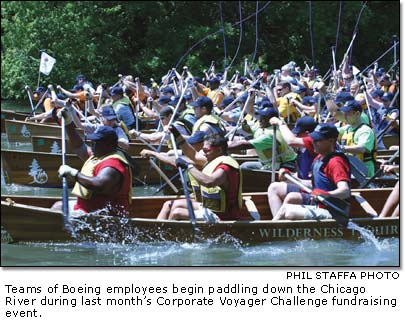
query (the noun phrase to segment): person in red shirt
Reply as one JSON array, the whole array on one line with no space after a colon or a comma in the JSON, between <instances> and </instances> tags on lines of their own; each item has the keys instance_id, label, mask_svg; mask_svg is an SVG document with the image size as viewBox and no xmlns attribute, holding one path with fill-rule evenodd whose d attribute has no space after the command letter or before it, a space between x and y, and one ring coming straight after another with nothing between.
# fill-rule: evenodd
<instances>
[{"instance_id":1,"label":"person in red shirt","mask_svg":"<svg viewBox=\"0 0 405 325\"><path fill-rule=\"evenodd\" d=\"M309 174L311 170L312 163L317 154L314 152L313 139L307 135L314 130L318 123L310 116L305 116L297 120L296 124L293 130L290 130L287 124L277 117L270 118L270 123L279 127L279 129L284 139L289 146L297 149L297 170L298 178L307 180L310 179ZM279 182L271 183L268 189L268 201L273 216L277 215L287 194L291 192L300 192L299 186L292 184L288 184L283 174L287 170L284 168L280 168L279 175Z\"/></svg>"},{"instance_id":2,"label":"person in red shirt","mask_svg":"<svg viewBox=\"0 0 405 325\"><path fill-rule=\"evenodd\" d=\"M302 180L300 181L312 189L311 194L294 192L288 193L285 198L282 206L272 220L279 220L286 219L290 220L305 219L313 219L317 220L324 219L331 219L333 212L331 213L328 207L315 205L314 199L318 196L334 198L346 201L348 207L349 206L350 190L350 165L346 156L342 153L335 152L335 145L338 135L338 131L333 124L321 123L309 135L313 140L315 150L318 154L312 165L312 180Z\"/></svg>"},{"instance_id":3,"label":"person in red shirt","mask_svg":"<svg viewBox=\"0 0 405 325\"><path fill-rule=\"evenodd\" d=\"M86 160L80 172L78 170L67 165L61 165L58 171L59 177L70 176L77 181L71 193L78 197L73 210L80 210L86 213L106 208L109 214L120 216L128 216L129 206L131 204L132 190L132 174L129 162L122 151L117 150L118 138L114 129L109 126L101 126L93 133L88 135L86 138L92 141L92 149L90 155L87 147L74 128L70 114L65 108L59 113L64 116L66 130L72 147L82 160ZM60 202L52 207L56 209L60 208Z\"/></svg>"},{"instance_id":4,"label":"person in red shirt","mask_svg":"<svg viewBox=\"0 0 405 325\"><path fill-rule=\"evenodd\" d=\"M171 128L171 131L174 135L179 146L183 152L193 163L191 163L181 158L176 158L176 165L180 167L184 170L188 170L191 185L194 191L195 197L191 199L197 220L205 220L209 222L221 220L236 220L241 219L242 197L241 174L238 163L234 159L227 155L227 140L219 135L209 135L204 138L203 155L195 150L192 146L188 144L182 136L175 128ZM178 199L165 202L158 216L159 220L174 219L189 219L189 215L186 199ZM203 168L202 172L196 167Z\"/></svg>"}]
</instances>

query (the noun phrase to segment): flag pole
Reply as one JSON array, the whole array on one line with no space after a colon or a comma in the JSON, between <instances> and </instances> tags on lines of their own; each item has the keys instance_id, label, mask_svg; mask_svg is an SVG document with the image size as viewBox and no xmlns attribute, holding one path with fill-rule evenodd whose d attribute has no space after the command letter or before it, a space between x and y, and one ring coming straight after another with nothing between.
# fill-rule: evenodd
<instances>
[{"instance_id":1,"label":"flag pole","mask_svg":"<svg viewBox=\"0 0 405 325\"><path fill-rule=\"evenodd\" d=\"M42 54L44 51L42 50L40 50L40 62L38 74L37 88L38 88L40 83L41 71L40 72L41 68Z\"/></svg>"}]
</instances>

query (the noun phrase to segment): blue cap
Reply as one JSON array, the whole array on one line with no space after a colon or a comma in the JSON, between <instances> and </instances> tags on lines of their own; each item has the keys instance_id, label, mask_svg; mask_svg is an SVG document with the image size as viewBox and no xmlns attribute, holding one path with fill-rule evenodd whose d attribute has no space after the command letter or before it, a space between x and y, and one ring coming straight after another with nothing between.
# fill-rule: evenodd
<instances>
[{"instance_id":1,"label":"blue cap","mask_svg":"<svg viewBox=\"0 0 405 325\"><path fill-rule=\"evenodd\" d=\"M81 79L82 80L86 80L86 79L85 75L81 74L79 74L78 76L77 74L76 81L77 81Z\"/></svg>"},{"instance_id":2,"label":"blue cap","mask_svg":"<svg viewBox=\"0 0 405 325\"><path fill-rule=\"evenodd\" d=\"M314 131L315 127L317 126L317 122L310 116L303 116L297 120L295 126L292 130L292 131L294 134L298 134L306 131L310 132Z\"/></svg>"},{"instance_id":3,"label":"blue cap","mask_svg":"<svg viewBox=\"0 0 405 325\"><path fill-rule=\"evenodd\" d=\"M325 139L336 138L338 137L339 133L335 125L327 123L319 123L315 128L313 132L308 135L315 141L323 140Z\"/></svg>"},{"instance_id":4,"label":"blue cap","mask_svg":"<svg viewBox=\"0 0 405 325\"><path fill-rule=\"evenodd\" d=\"M298 94L299 94L303 92L306 92L307 90L308 89L304 86L299 84L298 87L298 89L294 92Z\"/></svg>"},{"instance_id":5,"label":"blue cap","mask_svg":"<svg viewBox=\"0 0 405 325\"><path fill-rule=\"evenodd\" d=\"M257 103L258 107L260 110L265 108L268 107L273 107L273 104L268 100L264 100L263 98L263 100Z\"/></svg>"},{"instance_id":6,"label":"blue cap","mask_svg":"<svg viewBox=\"0 0 405 325\"><path fill-rule=\"evenodd\" d=\"M201 84L203 82L201 77L195 76L194 77L194 81L196 81Z\"/></svg>"},{"instance_id":7,"label":"blue cap","mask_svg":"<svg viewBox=\"0 0 405 325\"><path fill-rule=\"evenodd\" d=\"M183 99L184 97L184 99L188 100L192 99L192 95L191 91L187 91L184 95Z\"/></svg>"},{"instance_id":8,"label":"blue cap","mask_svg":"<svg viewBox=\"0 0 405 325\"><path fill-rule=\"evenodd\" d=\"M180 95L175 95L177 96L173 96L172 95L171 100L168 104L173 106L177 105L178 102L180 98ZM184 95L181 102L184 103L186 102L186 99Z\"/></svg>"},{"instance_id":9,"label":"blue cap","mask_svg":"<svg viewBox=\"0 0 405 325\"><path fill-rule=\"evenodd\" d=\"M343 103L349 101L354 100L354 98L349 92L343 91L336 95L335 102L336 104Z\"/></svg>"},{"instance_id":10,"label":"blue cap","mask_svg":"<svg viewBox=\"0 0 405 325\"><path fill-rule=\"evenodd\" d=\"M94 141L106 141L117 142L118 140L117 134L113 128L109 126L99 126L94 133L87 135L87 139Z\"/></svg>"},{"instance_id":11,"label":"blue cap","mask_svg":"<svg viewBox=\"0 0 405 325\"><path fill-rule=\"evenodd\" d=\"M108 120L118 119L117 118L116 114L112 106L108 105L109 106L103 106L102 109L101 116L105 117Z\"/></svg>"},{"instance_id":12,"label":"blue cap","mask_svg":"<svg viewBox=\"0 0 405 325\"><path fill-rule=\"evenodd\" d=\"M119 86L117 86L110 89L110 96L121 95L123 95L123 88Z\"/></svg>"},{"instance_id":13,"label":"blue cap","mask_svg":"<svg viewBox=\"0 0 405 325\"><path fill-rule=\"evenodd\" d=\"M39 86L39 88L38 86L34 92L35 93L41 93L46 91L46 88L42 86Z\"/></svg>"},{"instance_id":14,"label":"blue cap","mask_svg":"<svg viewBox=\"0 0 405 325\"><path fill-rule=\"evenodd\" d=\"M164 96L160 96L158 102L159 105L168 104L172 99L171 97L163 95Z\"/></svg>"},{"instance_id":15,"label":"blue cap","mask_svg":"<svg viewBox=\"0 0 405 325\"><path fill-rule=\"evenodd\" d=\"M317 102L317 99L311 96L307 96L303 97L301 104L302 103L303 105L307 105L308 104L312 105Z\"/></svg>"},{"instance_id":16,"label":"blue cap","mask_svg":"<svg viewBox=\"0 0 405 325\"><path fill-rule=\"evenodd\" d=\"M384 91L380 89L376 89L372 91L371 94L371 95L373 98L378 97L382 97L384 95Z\"/></svg>"},{"instance_id":17,"label":"blue cap","mask_svg":"<svg viewBox=\"0 0 405 325\"><path fill-rule=\"evenodd\" d=\"M207 82L212 83L220 83L220 79L218 77L214 77L214 78L207 80Z\"/></svg>"},{"instance_id":18,"label":"blue cap","mask_svg":"<svg viewBox=\"0 0 405 325\"><path fill-rule=\"evenodd\" d=\"M261 110L258 110L254 113L257 115L261 116L265 116L269 118L274 117L279 117L279 113L278 110L273 107L267 107Z\"/></svg>"},{"instance_id":19,"label":"blue cap","mask_svg":"<svg viewBox=\"0 0 405 325\"><path fill-rule=\"evenodd\" d=\"M393 98L394 94L389 92L385 92L381 97L381 100L384 101L391 101Z\"/></svg>"},{"instance_id":20,"label":"blue cap","mask_svg":"<svg viewBox=\"0 0 405 325\"><path fill-rule=\"evenodd\" d=\"M225 97L220 104L219 107L226 107L234 101L234 98L231 96L227 96L229 97Z\"/></svg>"},{"instance_id":21,"label":"blue cap","mask_svg":"<svg viewBox=\"0 0 405 325\"><path fill-rule=\"evenodd\" d=\"M190 106L195 107L205 107L210 110L212 110L213 106L213 103L211 99L205 96L200 96L202 97L197 98L197 100L191 103L190 102Z\"/></svg>"},{"instance_id":22,"label":"blue cap","mask_svg":"<svg viewBox=\"0 0 405 325\"><path fill-rule=\"evenodd\" d=\"M81 85L76 85L69 91L73 93L80 91L84 91L84 87Z\"/></svg>"},{"instance_id":23,"label":"blue cap","mask_svg":"<svg viewBox=\"0 0 405 325\"><path fill-rule=\"evenodd\" d=\"M350 100L345 103L343 107L340 108L340 111L344 112L355 111L361 112L362 110L361 104L358 101L354 100Z\"/></svg>"},{"instance_id":24,"label":"blue cap","mask_svg":"<svg viewBox=\"0 0 405 325\"><path fill-rule=\"evenodd\" d=\"M166 94L170 93L174 94L175 93L172 87L167 87L163 89L162 89L161 93L164 95L168 95Z\"/></svg>"},{"instance_id":25,"label":"blue cap","mask_svg":"<svg viewBox=\"0 0 405 325\"><path fill-rule=\"evenodd\" d=\"M190 136L187 140L188 143L192 145L201 142L203 142L205 137L207 134L203 131L197 131Z\"/></svg>"}]
</instances>

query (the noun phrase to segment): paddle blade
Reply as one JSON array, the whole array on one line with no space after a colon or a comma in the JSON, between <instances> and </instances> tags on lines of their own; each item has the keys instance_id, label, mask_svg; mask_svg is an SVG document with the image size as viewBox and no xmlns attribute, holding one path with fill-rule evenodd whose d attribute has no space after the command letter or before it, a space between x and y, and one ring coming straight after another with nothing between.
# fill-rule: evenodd
<instances>
[{"instance_id":1,"label":"paddle blade","mask_svg":"<svg viewBox=\"0 0 405 325\"><path fill-rule=\"evenodd\" d=\"M338 224L346 228L349 220L350 208L349 204L345 201L340 199L331 197L325 198L321 197L323 198L319 200L325 205L326 205L326 208L331 214Z\"/></svg>"}]
</instances>

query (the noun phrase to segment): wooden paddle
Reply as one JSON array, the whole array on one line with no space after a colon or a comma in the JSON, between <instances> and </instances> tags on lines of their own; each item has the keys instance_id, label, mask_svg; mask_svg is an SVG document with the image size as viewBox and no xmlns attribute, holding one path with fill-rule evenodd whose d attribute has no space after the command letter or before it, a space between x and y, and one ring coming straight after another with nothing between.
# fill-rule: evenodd
<instances>
[{"instance_id":1,"label":"wooden paddle","mask_svg":"<svg viewBox=\"0 0 405 325\"><path fill-rule=\"evenodd\" d=\"M272 169L271 182L274 183L276 178L276 163L277 151L276 153L277 145L277 140L276 136L277 128L274 124L273 126L273 130L272 149Z\"/></svg>"},{"instance_id":2,"label":"wooden paddle","mask_svg":"<svg viewBox=\"0 0 405 325\"><path fill-rule=\"evenodd\" d=\"M35 108L33 104L33 101L31 95L31 91L29 90L29 86L27 85L26 84L25 89L26 91L30 102L31 110L31 115L34 116L35 116Z\"/></svg>"},{"instance_id":3,"label":"wooden paddle","mask_svg":"<svg viewBox=\"0 0 405 325\"><path fill-rule=\"evenodd\" d=\"M331 212L332 216L336 221L340 225L346 228L349 220L349 207L348 203L343 200L336 198L328 197L330 198L325 198L320 195L316 196L316 200L320 202L328 207L332 210ZM283 173L284 177L293 183L297 185L303 190L308 193L312 193L312 190L301 182L301 181L292 176L288 173Z\"/></svg>"},{"instance_id":4,"label":"wooden paddle","mask_svg":"<svg viewBox=\"0 0 405 325\"><path fill-rule=\"evenodd\" d=\"M181 167L178 167L180 178L183 188L185 197L187 202L187 205L189 213L190 220L194 234L197 230L196 221L196 219L189 192L187 186L186 182L184 178L183 171ZM171 140L176 159L180 157L179 156L177 150L177 146L175 138L173 134L174 133L170 133Z\"/></svg>"},{"instance_id":5,"label":"wooden paddle","mask_svg":"<svg viewBox=\"0 0 405 325\"><path fill-rule=\"evenodd\" d=\"M376 178L382 175L383 173L383 169L380 167L378 171L370 178L367 180L364 181L366 182L361 183L359 187L360 189L365 188ZM399 148L387 162L387 164L389 164L393 162L399 154Z\"/></svg>"},{"instance_id":6,"label":"wooden paddle","mask_svg":"<svg viewBox=\"0 0 405 325\"><path fill-rule=\"evenodd\" d=\"M67 176L63 176L62 182L63 186L63 199L62 203L63 221L64 225L63 226L65 230L72 234L72 236L75 236L74 230L71 226L69 219L69 196L68 187ZM62 153L62 165L66 165L66 131L65 120L62 113L61 118L61 125L62 149L61 147Z\"/></svg>"}]
</instances>

